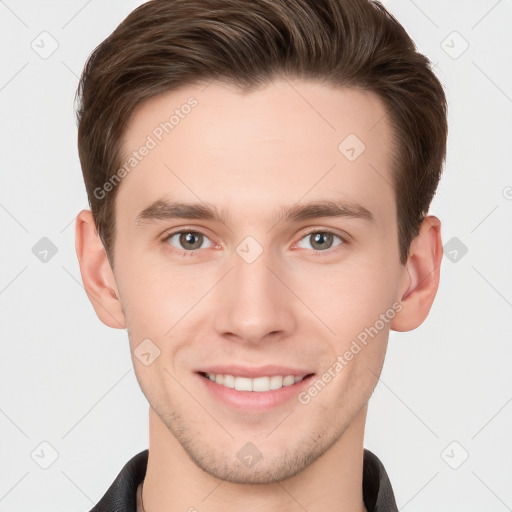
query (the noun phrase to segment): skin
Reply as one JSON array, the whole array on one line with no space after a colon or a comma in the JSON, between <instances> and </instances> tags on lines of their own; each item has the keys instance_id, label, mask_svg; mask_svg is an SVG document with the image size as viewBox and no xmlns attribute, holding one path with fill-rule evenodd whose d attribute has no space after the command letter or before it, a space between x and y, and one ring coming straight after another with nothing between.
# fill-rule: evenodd
<instances>
[{"instance_id":1,"label":"skin","mask_svg":"<svg viewBox=\"0 0 512 512\"><path fill-rule=\"evenodd\" d=\"M390 329L405 331L418 327L427 316L437 290L442 249L439 219L428 215L412 245L406 265L400 265L395 198L391 176L392 134L382 102L374 93L329 87L312 81L279 81L247 95L222 83L191 86L153 98L137 109L125 133L126 155L137 149L168 114L194 96L199 104L120 183L115 205L117 234L112 272L89 210L80 211L76 224L76 248L85 289L100 320L112 328L127 328L136 377L149 403L149 462L142 495L146 512L196 510L212 511L259 510L276 511L365 510L361 491L364 429L369 399L382 369ZM350 347L353 340L397 302L402 308L306 406L294 399L261 414L227 407L205 390L195 370L213 364L237 364L254 367L272 363L307 369L319 377ZM175 219L136 223L137 214L157 199L191 202L203 201L230 212L230 221ZM315 200L337 200L361 205L372 213L374 220L347 217L275 222L277 209ZM352 163L338 149L339 143L352 132L364 142L366 150ZM193 250L166 236L180 228L205 235L201 248ZM149 366L142 364L132 351L147 337L160 349L160 355ZM247 236L252 236L264 250L254 262L248 264L235 250ZM263 457L249 469L237 457L237 452L250 441ZM338 235L318 248L308 230L322 233L329 229Z\"/></svg>"}]
</instances>

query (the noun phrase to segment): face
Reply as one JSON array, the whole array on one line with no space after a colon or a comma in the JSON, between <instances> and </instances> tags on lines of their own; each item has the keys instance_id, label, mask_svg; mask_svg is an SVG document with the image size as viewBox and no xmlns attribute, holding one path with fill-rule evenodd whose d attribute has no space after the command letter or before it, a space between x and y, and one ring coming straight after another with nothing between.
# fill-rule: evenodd
<instances>
[{"instance_id":1,"label":"face","mask_svg":"<svg viewBox=\"0 0 512 512\"><path fill-rule=\"evenodd\" d=\"M265 482L298 474L341 439L364 409L381 372L391 320L398 309L405 270L399 260L395 195L391 184L391 133L382 102L373 94L357 90L339 89L308 81L278 81L249 95L215 82L206 87L192 86L156 97L140 107L131 120L125 136L126 160L136 151L137 162L120 183L116 203L115 280L128 331L136 377L159 422L160 435L174 437L201 469L216 477L236 482Z\"/></svg>"}]
</instances>

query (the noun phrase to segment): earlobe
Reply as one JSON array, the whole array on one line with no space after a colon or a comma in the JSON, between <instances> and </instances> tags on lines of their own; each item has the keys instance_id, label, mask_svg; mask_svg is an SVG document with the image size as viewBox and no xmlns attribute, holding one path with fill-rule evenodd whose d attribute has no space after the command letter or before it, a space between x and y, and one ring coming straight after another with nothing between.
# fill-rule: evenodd
<instances>
[{"instance_id":1,"label":"earlobe","mask_svg":"<svg viewBox=\"0 0 512 512\"><path fill-rule=\"evenodd\" d=\"M396 315L391 323L391 329L398 331L410 331L421 325L428 315L438 289L443 251L441 236L441 224L438 218L433 216L426 216L422 223L417 237L412 241L408 259L404 269L404 278L400 293L402 308Z\"/></svg>"},{"instance_id":2,"label":"earlobe","mask_svg":"<svg viewBox=\"0 0 512 512\"><path fill-rule=\"evenodd\" d=\"M82 280L88 297L97 315L103 323L110 327L122 329L126 327L125 318L122 309L115 279L106 252L98 235L91 210L83 210L76 216L75 233L75 246L80 268Z\"/></svg>"}]
</instances>

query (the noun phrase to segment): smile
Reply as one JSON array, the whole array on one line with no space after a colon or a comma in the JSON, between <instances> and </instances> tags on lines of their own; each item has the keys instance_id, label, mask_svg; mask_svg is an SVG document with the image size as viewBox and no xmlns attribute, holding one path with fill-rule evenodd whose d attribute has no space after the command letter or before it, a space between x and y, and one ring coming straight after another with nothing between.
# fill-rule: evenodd
<instances>
[{"instance_id":1,"label":"smile","mask_svg":"<svg viewBox=\"0 0 512 512\"><path fill-rule=\"evenodd\" d=\"M282 375L264 376L253 378L243 377L225 374L215 374L202 372L202 375L217 384L224 387L241 391L245 391L266 392L281 389L279 388L290 386L303 380L306 375L299 376L287 375Z\"/></svg>"}]
</instances>

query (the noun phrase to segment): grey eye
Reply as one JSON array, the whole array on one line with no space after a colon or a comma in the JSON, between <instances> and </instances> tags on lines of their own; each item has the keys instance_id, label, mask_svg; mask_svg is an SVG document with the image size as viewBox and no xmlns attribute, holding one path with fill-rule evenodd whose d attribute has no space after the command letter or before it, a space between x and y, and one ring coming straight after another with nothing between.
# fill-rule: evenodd
<instances>
[{"instance_id":1,"label":"grey eye","mask_svg":"<svg viewBox=\"0 0 512 512\"><path fill-rule=\"evenodd\" d=\"M325 250L343 243L342 239L337 235L333 233L326 231L318 231L307 234L298 244L303 248L310 249L318 251L323 251ZM309 241L309 247L305 247L300 245L304 240ZM333 244L333 243L336 238L340 242Z\"/></svg>"},{"instance_id":2,"label":"grey eye","mask_svg":"<svg viewBox=\"0 0 512 512\"><path fill-rule=\"evenodd\" d=\"M196 250L202 248L204 243L209 240L206 236L201 233L192 231L181 231L169 235L168 240L171 245L179 249L183 249L191 251Z\"/></svg>"}]
</instances>

